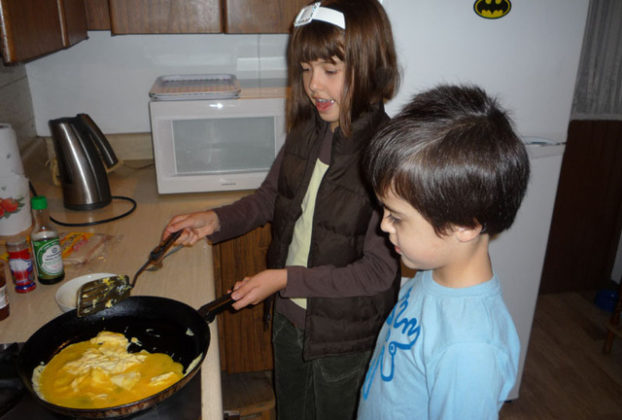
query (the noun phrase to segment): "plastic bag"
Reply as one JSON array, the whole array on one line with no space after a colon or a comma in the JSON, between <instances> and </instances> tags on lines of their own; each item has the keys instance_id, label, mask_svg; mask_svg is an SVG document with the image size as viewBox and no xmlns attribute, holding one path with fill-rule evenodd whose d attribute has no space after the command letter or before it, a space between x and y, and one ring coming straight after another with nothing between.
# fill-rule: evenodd
<instances>
[{"instance_id":1,"label":"plastic bag","mask_svg":"<svg viewBox=\"0 0 622 420\"><path fill-rule=\"evenodd\" d=\"M67 233L60 233L60 245L62 249L62 254L63 262L68 265L77 264L82 264L87 262L103 253L105 244L114 237L105 234L88 232L69 232Z\"/></svg>"}]
</instances>

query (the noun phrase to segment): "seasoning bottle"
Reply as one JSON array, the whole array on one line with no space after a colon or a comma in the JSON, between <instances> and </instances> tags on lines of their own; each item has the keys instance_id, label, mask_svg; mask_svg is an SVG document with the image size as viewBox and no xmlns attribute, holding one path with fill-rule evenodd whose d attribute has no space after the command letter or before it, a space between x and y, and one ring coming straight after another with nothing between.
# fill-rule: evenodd
<instances>
[{"instance_id":1,"label":"seasoning bottle","mask_svg":"<svg viewBox=\"0 0 622 420\"><path fill-rule=\"evenodd\" d=\"M34 282L33 263L31 253L26 237L22 235L18 235L8 239L6 243L9 259L9 265L15 287L16 293L26 293L36 289L36 283Z\"/></svg>"},{"instance_id":2,"label":"seasoning bottle","mask_svg":"<svg viewBox=\"0 0 622 420\"><path fill-rule=\"evenodd\" d=\"M6 284L6 268L4 262L0 260L0 321L6 319L9 315L9 311L8 292Z\"/></svg>"},{"instance_id":3,"label":"seasoning bottle","mask_svg":"<svg viewBox=\"0 0 622 420\"><path fill-rule=\"evenodd\" d=\"M51 226L47 206L47 200L45 196L36 196L31 199L31 206L34 218L34 225L31 235L33 258L39 282L43 284L54 284L60 281L64 278L64 270L62 258L62 252L59 241L59 236L56 230Z\"/></svg>"}]
</instances>

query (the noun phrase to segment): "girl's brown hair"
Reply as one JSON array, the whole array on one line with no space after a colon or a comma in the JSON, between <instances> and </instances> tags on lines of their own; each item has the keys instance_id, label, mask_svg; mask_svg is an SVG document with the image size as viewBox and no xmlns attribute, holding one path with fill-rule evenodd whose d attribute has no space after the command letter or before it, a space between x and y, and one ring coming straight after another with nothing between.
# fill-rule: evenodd
<instances>
[{"instance_id":1,"label":"girl's brown hair","mask_svg":"<svg viewBox=\"0 0 622 420\"><path fill-rule=\"evenodd\" d=\"M399 75L393 38L389 20L381 4L376 0L326 0L321 2L321 6L340 11L344 16L346 29L324 22L315 20L306 25L293 28L288 47L288 81L290 88L287 104L287 125L289 130L302 122L315 117L315 110L304 90L300 63L321 59L332 62L335 56L344 62L346 70L344 91L340 103L341 114L339 124L341 130L346 136L350 135L352 122L372 105L392 98L398 87Z\"/></svg>"}]
</instances>

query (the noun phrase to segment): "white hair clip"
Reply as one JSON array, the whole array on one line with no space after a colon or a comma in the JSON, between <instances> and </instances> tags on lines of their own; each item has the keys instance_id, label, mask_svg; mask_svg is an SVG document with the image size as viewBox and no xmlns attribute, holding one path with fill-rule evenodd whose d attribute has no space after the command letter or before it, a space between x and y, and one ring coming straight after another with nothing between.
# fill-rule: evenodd
<instances>
[{"instance_id":1,"label":"white hair clip","mask_svg":"<svg viewBox=\"0 0 622 420\"><path fill-rule=\"evenodd\" d=\"M321 2L316 2L301 9L294 21L294 26L296 27L305 25L314 20L317 20L329 23L339 27L345 30L345 21L343 13L339 11L321 6Z\"/></svg>"}]
</instances>

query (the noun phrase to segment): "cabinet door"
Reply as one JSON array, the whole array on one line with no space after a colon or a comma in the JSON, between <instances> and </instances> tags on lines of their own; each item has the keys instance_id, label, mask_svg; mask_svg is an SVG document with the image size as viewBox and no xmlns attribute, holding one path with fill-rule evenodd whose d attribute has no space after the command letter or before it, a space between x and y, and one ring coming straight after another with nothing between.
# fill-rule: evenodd
<instances>
[{"instance_id":1,"label":"cabinet door","mask_svg":"<svg viewBox=\"0 0 622 420\"><path fill-rule=\"evenodd\" d=\"M63 41L61 35L60 21L58 17L58 6L56 0L0 0L0 37L3 59L6 64L15 63L37 57L63 48Z\"/></svg>"},{"instance_id":2,"label":"cabinet door","mask_svg":"<svg viewBox=\"0 0 622 420\"><path fill-rule=\"evenodd\" d=\"M88 30L110 30L110 20L108 0L85 0L85 4Z\"/></svg>"},{"instance_id":3,"label":"cabinet door","mask_svg":"<svg viewBox=\"0 0 622 420\"><path fill-rule=\"evenodd\" d=\"M3 59L6 64L26 61L70 46L86 38L86 18L83 0L0 0L0 45Z\"/></svg>"},{"instance_id":4,"label":"cabinet door","mask_svg":"<svg viewBox=\"0 0 622 420\"><path fill-rule=\"evenodd\" d=\"M221 32L219 0L109 0L111 30L112 34L146 34L150 33L161 34L192 33L212 33Z\"/></svg>"},{"instance_id":5,"label":"cabinet door","mask_svg":"<svg viewBox=\"0 0 622 420\"><path fill-rule=\"evenodd\" d=\"M273 363L271 341L271 329L266 327L263 320L263 303L253 307L249 307L237 312L224 312L218 315L219 344L220 348L221 368L229 373L234 373L267 370L272 369ZM266 268L266 255L271 239L270 226L266 225L242 236L213 246L214 276L216 287L216 294L220 296L233 287L235 282L241 280L246 276L255 274Z\"/></svg>"},{"instance_id":6,"label":"cabinet door","mask_svg":"<svg viewBox=\"0 0 622 420\"><path fill-rule=\"evenodd\" d=\"M82 40L86 39L87 35L87 29L86 14L84 0L58 0L59 13L61 28L61 36L63 44L63 47L67 48L77 43Z\"/></svg>"},{"instance_id":7,"label":"cabinet door","mask_svg":"<svg viewBox=\"0 0 622 420\"><path fill-rule=\"evenodd\" d=\"M288 33L295 17L302 7L310 2L307 0L222 0L224 5L224 20L226 33Z\"/></svg>"}]
</instances>

